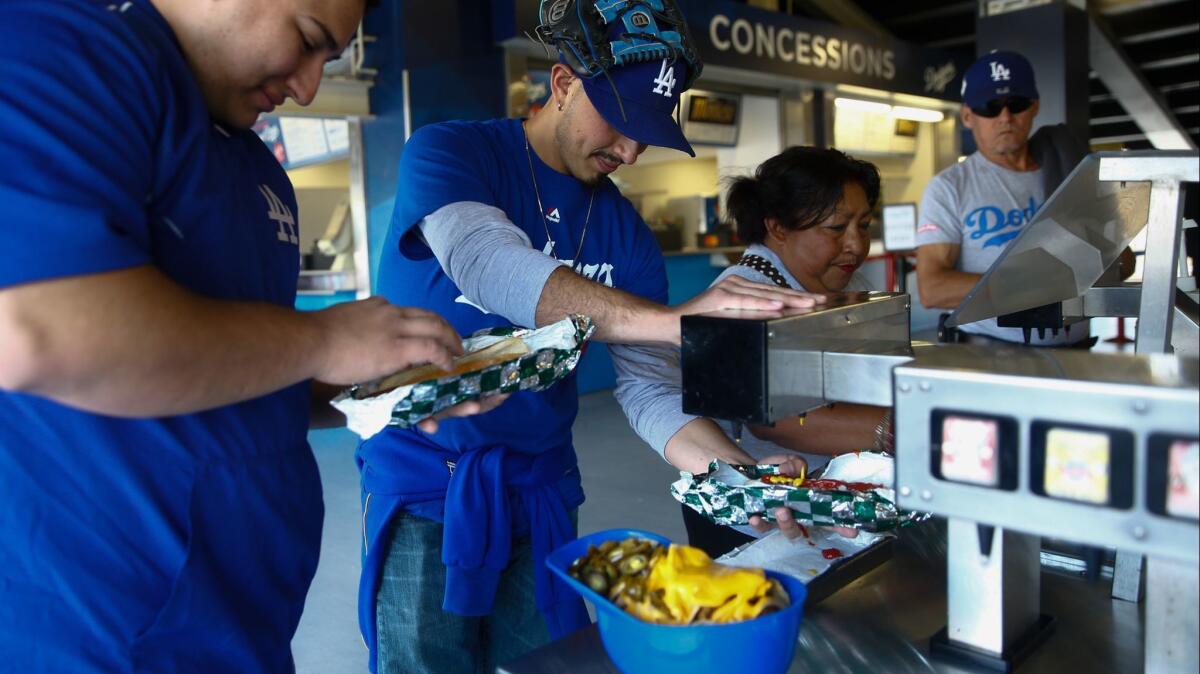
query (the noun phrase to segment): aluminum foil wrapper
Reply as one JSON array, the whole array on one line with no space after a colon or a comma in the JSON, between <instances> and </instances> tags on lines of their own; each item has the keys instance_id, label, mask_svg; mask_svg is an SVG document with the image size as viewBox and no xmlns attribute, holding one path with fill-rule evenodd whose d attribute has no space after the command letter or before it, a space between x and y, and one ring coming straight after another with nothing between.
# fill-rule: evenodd
<instances>
[{"instance_id":1,"label":"aluminum foil wrapper","mask_svg":"<svg viewBox=\"0 0 1200 674\"><path fill-rule=\"evenodd\" d=\"M928 516L898 509L895 505L893 459L888 455L865 453L840 455L829 463L821 478L850 482L867 482L884 486L866 490L855 490L844 487L829 489L763 483L759 477L780 474L776 465L749 465L735 466L713 460L707 473L695 474L681 471L681 478L670 486L672 495L679 501L719 525L746 525L754 514L769 522L774 522L773 512L780 507L788 507L798 523L850 527L872 532L888 531Z\"/></svg>"},{"instance_id":2,"label":"aluminum foil wrapper","mask_svg":"<svg viewBox=\"0 0 1200 674\"><path fill-rule=\"evenodd\" d=\"M517 337L526 343L530 352L518 358L490 365L482 369L399 387L383 392L378 392L381 379L354 385L336 396L331 404L346 416L348 428L364 439L371 437L389 425L409 428L443 410L463 402L518 391L542 391L569 375L577 365L585 344L595 330L590 317L575 315L535 330L508 326L484 330L462 341L465 352L477 351L508 337Z\"/></svg>"}]
</instances>

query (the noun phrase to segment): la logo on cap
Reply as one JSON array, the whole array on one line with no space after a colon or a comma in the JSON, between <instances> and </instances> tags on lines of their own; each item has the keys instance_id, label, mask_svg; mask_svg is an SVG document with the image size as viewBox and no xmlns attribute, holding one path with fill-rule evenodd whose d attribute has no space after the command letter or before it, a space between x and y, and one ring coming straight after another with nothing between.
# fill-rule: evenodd
<instances>
[{"instance_id":1,"label":"la logo on cap","mask_svg":"<svg viewBox=\"0 0 1200 674\"><path fill-rule=\"evenodd\" d=\"M657 86L653 89L653 93L662 95L671 98L676 81L673 68L671 68L667 60L663 60L660 72L653 82Z\"/></svg>"},{"instance_id":2,"label":"la logo on cap","mask_svg":"<svg viewBox=\"0 0 1200 674\"><path fill-rule=\"evenodd\" d=\"M989 63L991 70L991 77L993 81L1010 80L1011 71L999 62L991 62Z\"/></svg>"}]
</instances>

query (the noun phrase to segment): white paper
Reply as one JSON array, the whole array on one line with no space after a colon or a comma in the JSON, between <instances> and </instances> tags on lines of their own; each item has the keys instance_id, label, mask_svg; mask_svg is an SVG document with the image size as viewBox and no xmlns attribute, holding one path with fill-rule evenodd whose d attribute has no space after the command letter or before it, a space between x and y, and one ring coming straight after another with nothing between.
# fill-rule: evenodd
<instances>
[{"instance_id":1,"label":"white paper","mask_svg":"<svg viewBox=\"0 0 1200 674\"><path fill-rule=\"evenodd\" d=\"M806 527L810 535L809 539L803 536L790 540L776 530L766 536L732 551L715 561L732 566L752 568L762 568L792 576L806 583L821 575L834 564L860 553L878 541L893 534L861 532L855 538L848 538L826 527ZM843 556L833 559L825 559L823 551L830 548L837 549Z\"/></svg>"}]
</instances>

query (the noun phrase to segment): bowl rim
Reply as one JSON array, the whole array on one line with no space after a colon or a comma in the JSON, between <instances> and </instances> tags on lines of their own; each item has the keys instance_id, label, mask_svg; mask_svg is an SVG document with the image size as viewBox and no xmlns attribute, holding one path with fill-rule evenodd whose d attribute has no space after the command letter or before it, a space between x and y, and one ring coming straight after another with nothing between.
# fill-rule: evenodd
<instances>
[{"instance_id":1,"label":"bowl rim","mask_svg":"<svg viewBox=\"0 0 1200 674\"><path fill-rule=\"evenodd\" d=\"M647 628L660 628L664 630L674 630L685 629L707 631L719 630L756 623L780 621L790 619L792 614L801 614L807 594L807 587L801 580L793 576L763 569L767 576L780 582L788 594L789 604L786 608L767 615L747 620L716 624L676 625L652 623L640 619L617 606L608 599L573 577L567 571L571 563L587 550L588 546L597 545L609 540L622 540L631 536L644 538L668 545L673 541L653 532L630 528L615 528L595 532L578 538L551 552L546 558L545 563L557 576L596 608L598 614L602 612L637 624Z\"/></svg>"}]
</instances>

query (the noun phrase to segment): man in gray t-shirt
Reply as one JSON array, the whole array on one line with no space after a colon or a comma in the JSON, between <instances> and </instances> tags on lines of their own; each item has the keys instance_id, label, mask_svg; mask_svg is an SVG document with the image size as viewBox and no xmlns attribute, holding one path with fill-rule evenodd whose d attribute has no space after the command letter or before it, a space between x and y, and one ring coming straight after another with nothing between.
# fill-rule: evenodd
<instances>
[{"instance_id":1,"label":"man in gray t-shirt","mask_svg":"<svg viewBox=\"0 0 1200 674\"><path fill-rule=\"evenodd\" d=\"M955 309L1010 242L1015 239L1085 152L1062 126L1046 127L1030 138L1030 130L1038 109L1038 97L1033 70L1028 61L1017 53L995 51L979 59L964 73L961 114L963 125L972 131L978 150L963 161L937 174L926 188L920 207L917 235L917 266L920 300L925 307ZM1025 341L1020 328L999 328L994 319L963 325L962 332L1018 343ZM1043 345L1076 343L1089 338L1087 323L1078 323L1054 336L1048 330L1042 338L1034 331L1030 343Z\"/></svg>"}]
</instances>

